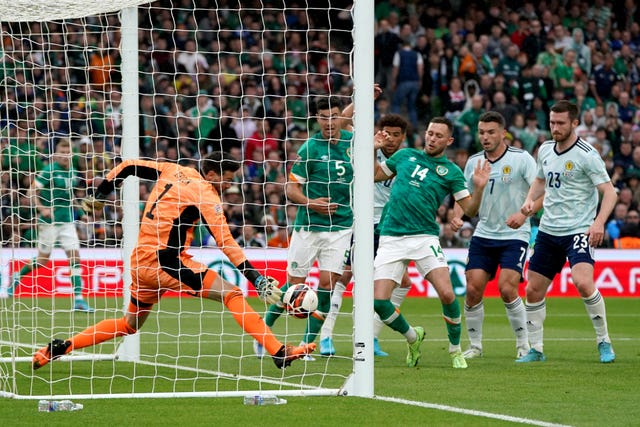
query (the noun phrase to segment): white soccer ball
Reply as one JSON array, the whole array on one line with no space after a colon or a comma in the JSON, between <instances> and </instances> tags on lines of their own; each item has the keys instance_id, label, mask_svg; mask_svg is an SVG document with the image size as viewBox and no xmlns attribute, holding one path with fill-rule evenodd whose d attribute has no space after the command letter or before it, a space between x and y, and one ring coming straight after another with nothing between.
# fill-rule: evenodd
<instances>
[{"instance_id":1,"label":"white soccer ball","mask_svg":"<svg viewBox=\"0 0 640 427\"><path fill-rule=\"evenodd\" d=\"M298 318L306 318L317 309L318 302L317 293L306 284L297 284L289 287L285 293L282 300L285 305L286 312L291 315Z\"/></svg>"}]
</instances>

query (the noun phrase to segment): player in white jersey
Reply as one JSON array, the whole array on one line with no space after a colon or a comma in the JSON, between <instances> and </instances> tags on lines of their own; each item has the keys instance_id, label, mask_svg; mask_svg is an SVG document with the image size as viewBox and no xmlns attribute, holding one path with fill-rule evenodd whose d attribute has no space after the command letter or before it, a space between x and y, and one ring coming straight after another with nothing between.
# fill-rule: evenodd
<instances>
[{"instance_id":1,"label":"player in white jersey","mask_svg":"<svg viewBox=\"0 0 640 427\"><path fill-rule=\"evenodd\" d=\"M479 211L479 220L470 243L466 273L467 286L464 310L466 326L471 346L463 354L466 359L483 356L482 329L484 317L483 295L487 284L496 274L500 266L498 285L510 324L516 336L517 358L527 354L529 347L527 335L525 306L518 294L518 286L520 282L529 244L531 226L528 217L520 212L520 208L536 175L536 163L532 156L524 150L507 146L505 142L505 119L499 112L489 111L479 116L478 135L483 150L469 158L464 171L469 190L473 192L473 167L479 159L487 159L491 165L490 179L484 191ZM455 231L463 225L461 209L456 205L456 215L451 222Z\"/></svg>"},{"instance_id":2,"label":"player in white jersey","mask_svg":"<svg viewBox=\"0 0 640 427\"><path fill-rule=\"evenodd\" d=\"M579 125L577 105L563 100L551 106L549 123L553 140L545 142L538 151L538 172L521 210L524 215L532 215L535 200L544 195L544 210L530 263L526 290L528 334L531 348L528 354L518 359L518 362L544 361L543 344L543 323L546 317L545 295L552 279L561 271L567 258L571 267L572 280L582 298L596 333L598 349L601 363L609 363L615 360L607 327L605 303L594 283L594 249L603 242L605 224L617 201L617 195L607 173L604 163L596 149L576 136L575 129ZM600 210L596 212L600 193L601 197Z\"/></svg>"},{"instance_id":3,"label":"player in white jersey","mask_svg":"<svg viewBox=\"0 0 640 427\"><path fill-rule=\"evenodd\" d=\"M374 144L376 150L375 157L380 164L385 161L400 149L406 138L408 123L402 116L395 114L387 114L378 122L378 127L382 132L378 134ZM324 356L332 356L336 352L332 337L337 315L341 307L343 294L353 275L349 259L341 279L336 283L332 292L331 303L331 308L322 327L320 335L320 354ZM389 198L394 180L393 177L387 180L375 183L374 194L374 213L373 217L374 229L374 256L377 251L379 236L375 230L380 221L383 209ZM411 286L411 282L406 271L400 285L393 290L391 300L395 307L399 307L406 296ZM377 314L374 318L374 355L382 357L389 355L381 349L378 340L378 336L384 325ZM351 117L353 112L353 103L343 110L343 117Z\"/></svg>"}]
</instances>

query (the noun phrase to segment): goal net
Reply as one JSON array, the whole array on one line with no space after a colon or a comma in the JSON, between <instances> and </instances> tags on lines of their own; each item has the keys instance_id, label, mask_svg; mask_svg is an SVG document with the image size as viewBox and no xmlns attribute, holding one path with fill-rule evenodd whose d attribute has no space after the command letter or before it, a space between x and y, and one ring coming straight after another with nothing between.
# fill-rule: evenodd
<instances>
[{"instance_id":1,"label":"goal net","mask_svg":"<svg viewBox=\"0 0 640 427\"><path fill-rule=\"evenodd\" d=\"M137 334L84 348L34 371L31 366L32 354L53 339L63 340L104 319L120 319L128 301L131 276L128 257L136 243L137 223L153 182L129 178L96 216L85 215L79 205L95 182L124 159L135 158L193 166L198 159L213 151L226 150L244 162L236 183L223 194L224 210L231 229L253 265L262 273L286 282L287 231L291 231L296 208L287 203L283 187L299 147L316 128L312 101L316 95L340 95L345 105L353 100L353 2L337 1L314 7L315 2L204 0L160 1L0 0L0 180L2 219L0 310L0 396L30 399L52 396L79 398L197 396L239 396L270 390L282 395L333 395L349 390L364 359L371 363L371 351L363 352L351 314L351 301L347 298L333 334L338 355L309 362L297 361L284 371L276 368L270 357L258 358L254 353L252 336L245 334L222 304L181 294L165 294ZM225 257L205 228L196 228L190 254L241 288L259 314L266 310L253 288ZM55 219L71 224L48 253L42 243L52 237L40 227L44 199L57 206L66 204L71 217ZM302 340L306 321L283 315L272 329L281 342L297 344ZM61 178L54 170L67 159L69 173ZM81 245L74 262L73 233ZM318 273L314 269L307 280L315 287Z\"/></svg>"}]
</instances>

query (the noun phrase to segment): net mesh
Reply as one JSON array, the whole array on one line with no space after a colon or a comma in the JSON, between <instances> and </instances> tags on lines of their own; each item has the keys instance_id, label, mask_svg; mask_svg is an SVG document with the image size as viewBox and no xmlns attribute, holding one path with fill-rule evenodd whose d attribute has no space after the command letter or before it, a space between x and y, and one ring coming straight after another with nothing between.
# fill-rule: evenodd
<instances>
[{"instance_id":1,"label":"net mesh","mask_svg":"<svg viewBox=\"0 0 640 427\"><path fill-rule=\"evenodd\" d=\"M118 363L113 359L120 339L85 349L35 372L28 366L33 352L54 338L64 339L101 320L122 316L123 265L121 248L123 207L118 192L97 216L84 216L79 204L96 180L120 162L124 127L121 61L121 19L118 9L138 5L138 57L139 139L140 158L192 166L207 153L224 149L243 161L238 180L223 196L225 215L234 235L256 268L285 282L286 248L296 209L286 203L284 185L298 148L316 128L311 105L316 95L339 95L347 102L351 95L351 3L342 1L316 8L305 2L255 1L203 1L107 1L97 4L79 0L51 2L1 2L0 107L2 210L2 291L14 294L0 302L3 307L0 329L0 379L3 393L26 395L115 395L119 393L238 392L260 388L307 390L338 388L352 369L351 357L325 358L313 364L301 363L279 372L268 357L261 360L253 354L252 341L220 304L173 294L162 300L140 332L140 363ZM33 263L40 239L37 204L40 196L34 184L56 159L55 152L61 141L70 141L70 162L74 175L63 185L70 193L54 203L67 203L73 216L71 221L80 241L80 265L72 265L62 247L55 247L43 266ZM253 289L228 262L204 227L196 228L193 258L212 267L254 297ZM297 344L302 338L305 321L286 317L273 328L282 341ZM349 354L352 326L345 321L336 330L336 342ZM141 214L153 183L141 180L139 185ZM83 300L94 312L79 311L76 275L81 279ZM253 297L249 299L258 312L263 312L266 306ZM313 284L318 278L315 269L308 280Z\"/></svg>"}]
</instances>

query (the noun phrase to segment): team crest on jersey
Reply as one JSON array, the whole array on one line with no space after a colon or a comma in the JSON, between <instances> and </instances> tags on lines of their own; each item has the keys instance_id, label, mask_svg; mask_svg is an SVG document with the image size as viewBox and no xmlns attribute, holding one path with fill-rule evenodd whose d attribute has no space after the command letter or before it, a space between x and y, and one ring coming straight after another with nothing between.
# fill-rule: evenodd
<instances>
[{"instance_id":1,"label":"team crest on jersey","mask_svg":"<svg viewBox=\"0 0 640 427\"><path fill-rule=\"evenodd\" d=\"M223 213L223 209L221 205L219 204L217 204L214 206L214 210L216 214L221 214Z\"/></svg>"},{"instance_id":2,"label":"team crest on jersey","mask_svg":"<svg viewBox=\"0 0 640 427\"><path fill-rule=\"evenodd\" d=\"M511 175L513 170L511 166L507 165L505 165L502 169L502 182L507 183L511 182L512 181L512 177Z\"/></svg>"},{"instance_id":3,"label":"team crest on jersey","mask_svg":"<svg viewBox=\"0 0 640 427\"><path fill-rule=\"evenodd\" d=\"M573 175L575 167L575 166L573 162L569 160L570 161L565 162L564 167L564 171L563 176L568 177L574 176Z\"/></svg>"},{"instance_id":4,"label":"team crest on jersey","mask_svg":"<svg viewBox=\"0 0 640 427\"><path fill-rule=\"evenodd\" d=\"M409 158L410 163L411 162L415 162L416 161L416 157L413 156Z\"/></svg>"},{"instance_id":5,"label":"team crest on jersey","mask_svg":"<svg viewBox=\"0 0 640 427\"><path fill-rule=\"evenodd\" d=\"M448 168L440 165L436 167L436 173L441 176L443 176L447 174L448 172Z\"/></svg>"}]
</instances>

